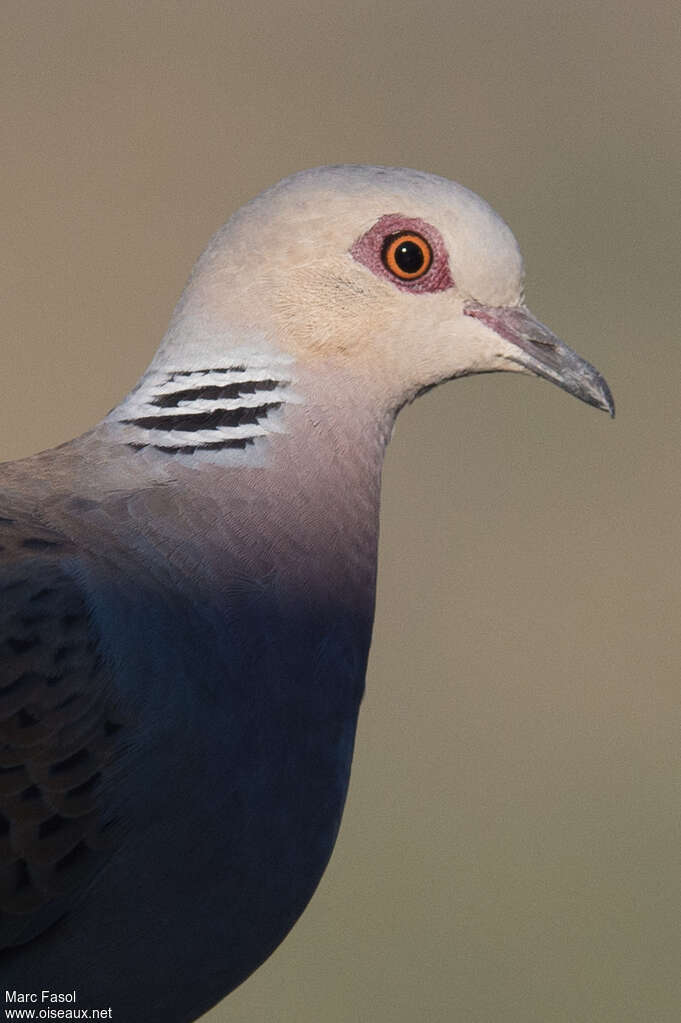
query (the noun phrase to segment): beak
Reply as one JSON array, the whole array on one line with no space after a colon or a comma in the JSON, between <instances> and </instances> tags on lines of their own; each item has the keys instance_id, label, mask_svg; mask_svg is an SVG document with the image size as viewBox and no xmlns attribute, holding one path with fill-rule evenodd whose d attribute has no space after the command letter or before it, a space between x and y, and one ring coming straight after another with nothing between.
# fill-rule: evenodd
<instances>
[{"instance_id":1,"label":"beak","mask_svg":"<svg viewBox=\"0 0 681 1023\"><path fill-rule=\"evenodd\" d=\"M514 346L517 354L505 354L504 358L518 364L533 374L553 382L569 393L589 404L608 412L612 418L615 414L614 401L607 383L594 367L579 356L540 322L524 307L490 307L470 300L464 307L464 313L479 320L497 334Z\"/></svg>"}]
</instances>

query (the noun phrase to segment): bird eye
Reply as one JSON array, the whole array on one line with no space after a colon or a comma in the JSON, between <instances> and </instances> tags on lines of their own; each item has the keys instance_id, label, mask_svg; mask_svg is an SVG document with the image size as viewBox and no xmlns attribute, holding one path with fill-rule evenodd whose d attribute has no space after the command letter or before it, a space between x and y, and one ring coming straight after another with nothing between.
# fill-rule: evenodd
<instances>
[{"instance_id":1,"label":"bird eye","mask_svg":"<svg viewBox=\"0 0 681 1023\"><path fill-rule=\"evenodd\" d=\"M430 267L433 259L432 251L428 242L419 234L407 232L387 236L384 242L382 253L382 260L386 268L395 276L401 280L406 281L416 280L424 276Z\"/></svg>"}]
</instances>

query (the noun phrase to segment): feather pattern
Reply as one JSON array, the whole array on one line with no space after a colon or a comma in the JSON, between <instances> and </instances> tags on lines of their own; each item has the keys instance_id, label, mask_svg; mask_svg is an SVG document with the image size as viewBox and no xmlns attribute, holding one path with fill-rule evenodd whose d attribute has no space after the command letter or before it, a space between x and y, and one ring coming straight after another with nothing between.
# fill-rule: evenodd
<instances>
[{"instance_id":1,"label":"feather pattern","mask_svg":"<svg viewBox=\"0 0 681 1023\"><path fill-rule=\"evenodd\" d=\"M102 798L103 781L112 752L121 739L121 723L112 706L109 672L103 662L97 636L80 588L65 567L76 552L64 536L24 517L3 516L0 520L0 542L2 550L0 621L0 947L28 940L64 911L66 897L95 873L105 859L113 821Z\"/></svg>"},{"instance_id":2,"label":"feather pattern","mask_svg":"<svg viewBox=\"0 0 681 1023\"><path fill-rule=\"evenodd\" d=\"M124 429L122 439L133 450L151 449L173 455L187 455L243 452L271 433L283 432L283 407L299 400L292 390L290 375L281 374L281 367L266 367L237 364L227 367L168 371L147 375L142 384L110 417L111 422Z\"/></svg>"}]
</instances>

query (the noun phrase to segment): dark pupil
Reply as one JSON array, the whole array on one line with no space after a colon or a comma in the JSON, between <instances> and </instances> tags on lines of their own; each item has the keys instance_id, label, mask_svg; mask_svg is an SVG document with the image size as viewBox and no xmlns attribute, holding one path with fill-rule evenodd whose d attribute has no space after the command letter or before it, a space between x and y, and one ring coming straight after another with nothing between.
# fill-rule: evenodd
<instances>
[{"instance_id":1,"label":"dark pupil","mask_svg":"<svg viewBox=\"0 0 681 1023\"><path fill-rule=\"evenodd\" d=\"M411 274L418 272L423 266L425 259L422 247L412 241L407 240L403 242L395 249L394 256L395 263L404 273Z\"/></svg>"}]
</instances>

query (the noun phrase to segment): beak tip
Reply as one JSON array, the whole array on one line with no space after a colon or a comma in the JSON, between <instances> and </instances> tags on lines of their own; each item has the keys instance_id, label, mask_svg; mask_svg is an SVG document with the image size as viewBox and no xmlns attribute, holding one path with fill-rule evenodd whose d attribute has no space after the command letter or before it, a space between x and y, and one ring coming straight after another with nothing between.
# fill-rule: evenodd
<instances>
[{"instance_id":1,"label":"beak tip","mask_svg":"<svg viewBox=\"0 0 681 1023\"><path fill-rule=\"evenodd\" d=\"M526 371L550 381L577 398L609 414L611 418L615 419L615 403L608 384L595 367L579 356L540 322L523 306L501 307L490 307L472 300L464 305L464 314L478 319L487 327L514 347L516 354L504 356L508 361L522 366Z\"/></svg>"},{"instance_id":2,"label":"beak tip","mask_svg":"<svg viewBox=\"0 0 681 1023\"><path fill-rule=\"evenodd\" d=\"M614 399L607 383L599 373L599 388L600 392L599 397L600 398L599 405L600 408L608 413L611 419L615 418L616 411Z\"/></svg>"}]
</instances>

